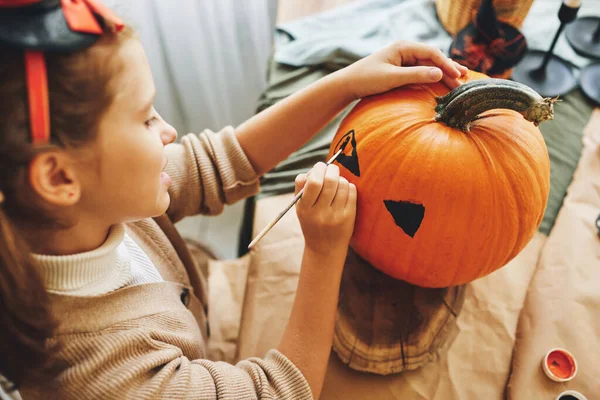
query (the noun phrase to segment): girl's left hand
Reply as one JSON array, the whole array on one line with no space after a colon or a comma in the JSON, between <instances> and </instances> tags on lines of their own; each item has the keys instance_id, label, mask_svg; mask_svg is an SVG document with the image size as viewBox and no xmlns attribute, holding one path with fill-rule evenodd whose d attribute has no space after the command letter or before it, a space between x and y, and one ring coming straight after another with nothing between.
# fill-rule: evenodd
<instances>
[{"instance_id":1,"label":"girl's left hand","mask_svg":"<svg viewBox=\"0 0 600 400\"><path fill-rule=\"evenodd\" d=\"M460 65L444 55L441 50L431 46L412 42L399 41L337 72L343 77L344 84L351 92L352 96L356 99L384 92L406 84L417 83L430 83L443 81L451 90L462 83L457 79L466 75L469 69Z\"/></svg>"}]
</instances>

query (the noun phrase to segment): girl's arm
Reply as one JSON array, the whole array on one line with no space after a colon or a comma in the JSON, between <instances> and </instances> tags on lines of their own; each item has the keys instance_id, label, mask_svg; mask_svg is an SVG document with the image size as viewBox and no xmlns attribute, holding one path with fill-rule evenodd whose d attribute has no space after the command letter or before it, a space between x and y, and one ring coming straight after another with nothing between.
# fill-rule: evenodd
<instances>
[{"instance_id":1,"label":"girl's arm","mask_svg":"<svg viewBox=\"0 0 600 400\"><path fill-rule=\"evenodd\" d=\"M339 175L339 168L335 165L327 166L323 163L318 163L310 172L308 176L299 175L296 185L296 192L305 187L304 195L297 204L296 209L305 240L305 247L296 295L290 317L278 348L302 373L308 382L314 398L318 399L322 388L332 343L341 277L349 243L354 227L357 195L356 187Z\"/></svg>"},{"instance_id":2,"label":"girl's arm","mask_svg":"<svg viewBox=\"0 0 600 400\"><path fill-rule=\"evenodd\" d=\"M107 399L156 399L160 398L210 400L269 399L292 400L311 400L319 397L331 347L337 298L345 255L353 229L356 209L356 188L339 175L339 167L318 163L307 178L300 176L297 189L305 187L304 195L296 208L305 239L305 251L297 294L288 324L277 350L270 350L264 358L249 358L234 365L202 359L203 353L198 343L202 340L197 320L181 300L181 284L166 282L155 288L131 287L135 301L150 301L160 296L160 307L147 315L139 316L133 311L100 323L97 329L82 334L77 323L73 326L66 325L57 340L61 343L59 359L65 363L60 382L60 391L64 398ZM57 388L35 381L21 391L24 398L43 392L52 395ZM80 311L94 309L91 305L108 300L91 298L81 303L77 302ZM133 300L124 294L108 306L112 310Z\"/></svg>"},{"instance_id":3,"label":"girl's arm","mask_svg":"<svg viewBox=\"0 0 600 400\"><path fill-rule=\"evenodd\" d=\"M165 148L169 161L166 170L173 180L170 190L171 204L167 213L174 222L194 214L219 214L225 206L258 192L259 176L270 170L309 139L333 117L353 100L411 83L442 81L452 88L459 84L455 77L467 71L444 56L439 50L420 44L401 42L380 51L324 78L253 117L236 129L227 127L218 134L206 131L198 135L190 134L183 137L180 144L170 144Z\"/></svg>"},{"instance_id":4,"label":"girl's arm","mask_svg":"<svg viewBox=\"0 0 600 400\"><path fill-rule=\"evenodd\" d=\"M259 186L259 178L236 138L235 130L231 127L226 127L217 133L207 130L197 135L193 133L187 134L181 139L181 143L171 143L165 149L168 163L165 169L173 181L169 191L171 201L167 214L174 223L185 217L199 214L216 215L223 211L225 204L230 204L257 193Z\"/></svg>"},{"instance_id":5,"label":"girl's arm","mask_svg":"<svg viewBox=\"0 0 600 400\"><path fill-rule=\"evenodd\" d=\"M302 261L302 267L295 299L290 317L278 348L302 373L310 386L314 398L319 400L327 368L332 344L342 270L346 258L347 246L340 249L334 249L330 253L320 254L309 249L305 250Z\"/></svg>"},{"instance_id":6,"label":"girl's arm","mask_svg":"<svg viewBox=\"0 0 600 400\"><path fill-rule=\"evenodd\" d=\"M396 87L412 83L430 83L442 80L449 86L453 88L459 85L457 78L466 73L466 68L458 65L444 55L439 49L416 43L398 42L320 80L251 118L236 129L236 136L255 170L260 175L270 170L306 142L338 113L353 101L363 97L387 91Z\"/></svg>"}]
</instances>

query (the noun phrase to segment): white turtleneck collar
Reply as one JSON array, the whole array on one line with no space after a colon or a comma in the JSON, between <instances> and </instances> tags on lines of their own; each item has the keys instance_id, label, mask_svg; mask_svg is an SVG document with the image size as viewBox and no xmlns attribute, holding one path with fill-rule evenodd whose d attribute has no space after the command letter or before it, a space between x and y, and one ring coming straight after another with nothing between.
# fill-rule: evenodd
<instances>
[{"instance_id":1,"label":"white turtleneck collar","mask_svg":"<svg viewBox=\"0 0 600 400\"><path fill-rule=\"evenodd\" d=\"M88 252L64 256L33 255L34 259L38 262L43 280L48 291L52 293L76 296L95 296L108 293L123 287L137 284L163 281L158 272L143 250L126 234L124 224L112 226L107 238L103 245L96 249Z\"/></svg>"}]
</instances>

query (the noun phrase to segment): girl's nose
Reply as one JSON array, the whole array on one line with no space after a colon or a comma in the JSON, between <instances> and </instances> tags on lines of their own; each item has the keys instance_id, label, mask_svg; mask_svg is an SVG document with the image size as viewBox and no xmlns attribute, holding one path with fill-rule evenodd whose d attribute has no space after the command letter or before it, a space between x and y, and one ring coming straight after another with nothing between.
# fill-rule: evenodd
<instances>
[{"instance_id":1,"label":"girl's nose","mask_svg":"<svg viewBox=\"0 0 600 400\"><path fill-rule=\"evenodd\" d=\"M164 145L166 145L175 141L177 137L177 133L176 129L167 123L165 121L165 126L161 133L161 139Z\"/></svg>"}]
</instances>

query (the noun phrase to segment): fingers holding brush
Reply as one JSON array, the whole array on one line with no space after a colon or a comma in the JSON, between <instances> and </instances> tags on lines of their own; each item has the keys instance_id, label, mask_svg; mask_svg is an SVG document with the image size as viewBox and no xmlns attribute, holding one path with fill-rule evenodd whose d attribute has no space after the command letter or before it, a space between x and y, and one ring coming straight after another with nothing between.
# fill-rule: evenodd
<instances>
[{"instance_id":1,"label":"fingers holding brush","mask_svg":"<svg viewBox=\"0 0 600 400\"><path fill-rule=\"evenodd\" d=\"M303 187L304 191L302 197L297 204L297 209L306 209L314 206L318 199L323 187L325 176L328 167L324 162L319 162L306 174L305 183Z\"/></svg>"},{"instance_id":2,"label":"fingers holding brush","mask_svg":"<svg viewBox=\"0 0 600 400\"><path fill-rule=\"evenodd\" d=\"M339 166L333 165L321 165L317 164L310 172L307 177L301 175L296 180L296 188L297 192L304 186L304 194L296 205L296 209L305 240L306 248L314 252L324 254L347 249L353 231L356 209L356 187L345 178L340 176Z\"/></svg>"},{"instance_id":3,"label":"fingers holding brush","mask_svg":"<svg viewBox=\"0 0 600 400\"><path fill-rule=\"evenodd\" d=\"M249 245L248 248L252 249L303 196L306 187L309 187L309 191L308 198L299 206L301 210L305 208L312 208L320 198L328 168L343 151L350 140L347 138L340 148L326 164L319 163L310 171L306 174L300 174L297 178L295 184L295 195L291 202L278 216L261 231ZM327 179L328 187L337 181L336 176L339 178L339 169L333 169L329 171L330 177ZM334 191L331 189L326 189L326 197L330 198ZM311 180L308 176L312 176Z\"/></svg>"}]
</instances>

